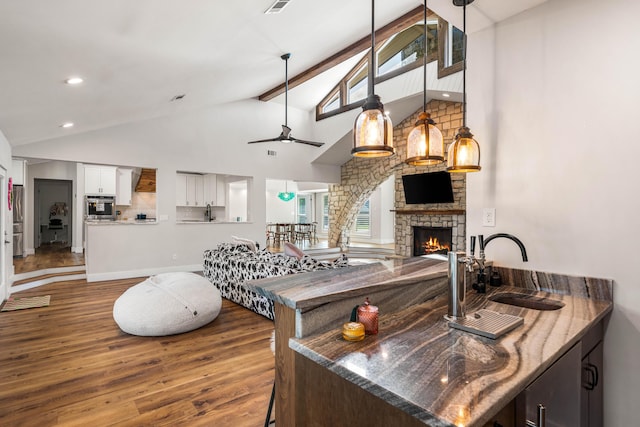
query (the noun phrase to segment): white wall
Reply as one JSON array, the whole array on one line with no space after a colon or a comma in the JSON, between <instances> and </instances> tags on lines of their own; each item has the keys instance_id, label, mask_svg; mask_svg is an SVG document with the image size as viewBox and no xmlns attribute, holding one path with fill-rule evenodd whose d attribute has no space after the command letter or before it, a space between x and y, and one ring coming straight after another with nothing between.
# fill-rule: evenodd
<instances>
[{"instance_id":1,"label":"white wall","mask_svg":"<svg viewBox=\"0 0 640 427\"><path fill-rule=\"evenodd\" d=\"M229 241L232 235L247 237L264 243L265 207L265 177L305 181L334 182L339 180L339 167L324 165L310 165L317 149L301 144L264 143L248 145L247 141L268 137L279 132L282 116L282 105L250 100L205 109L188 111L174 116L133 123L38 143L14 147L14 156L64 160L88 163L157 168L157 194L158 213L161 223L153 226L113 226L106 230L95 228L91 233L100 246L89 252L86 258L88 278L94 280L145 274L169 268L174 270L189 269L202 264L203 251L223 241ZM178 170L254 177L248 201L251 222L238 224L202 224L188 225L175 223L176 174ZM289 107L290 126L300 130L296 134L303 136L305 127L310 127L309 114ZM277 150L277 156L267 156L267 150ZM251 126L247 126L249 116Z\"/></svg>"},{"instance_id":2,"label":"white wall","mask_svg":"<svg viewBox=\"0 0 640 427\"><path fill-rule=\"evenodd\" d=\"M482 172L468 175L467 190L468 235L507 232L520 237L527 247L530 263L522 264L516 245L506 240L495 240L487 249L487 257L500 265L561 273L614 278L614 311L606 331L604 356L605 426L637 426L637 405L640 388L640 293L636 258L640 229L636 220L640 207L637 184L640 147L635 130L640 84L637 74L640 58L637 53L640 37L635 29L640 11L640 1L553 0L501 23L494 29L469 36L468 73L468 123L482 147ZM481 227L482 207L496 207L496 228Z\"/></svg>"}]
</instances>

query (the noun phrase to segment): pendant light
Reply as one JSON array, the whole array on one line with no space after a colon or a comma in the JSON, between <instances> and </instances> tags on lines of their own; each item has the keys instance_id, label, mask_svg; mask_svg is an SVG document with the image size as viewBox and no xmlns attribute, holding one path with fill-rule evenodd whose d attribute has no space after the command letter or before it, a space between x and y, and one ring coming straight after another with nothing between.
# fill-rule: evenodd
<instances>
[{"instance_id":1,"label":"pendant light","mask_svg":"<svg viewBox=\"0 0 640 427\"><path fill-rule=\"evenodd\" d=\"M287 181L285 181L285 192L279 192L277 196L280 200L287 202L293 200L295 196L295 192L288 192Z\"/></svg>"},{"instance_id":2,"label":"pendant light","mask_svg":"<svg viewBox=\"0 0 640 427\"><path fill-rule=\"evenodd\" d=\"M427 0L424 1L424 41L425 47L423 57L423 112L420 113L414 127L409 134L407 140L407 158L405 162L414 166L433 165L444 162L444 141L441 131L435 126L435 122L431 119L430 114L426 112L427 96L427 68L428 58L427 19Z\"/></svg>"},{"instance_id":3,"label":"pendant light","mask_svg":"<svg viewBox=\"0 0 640 427\"><path fill-rule=\"evenodd\" d=\"M372 26L371 39L371 57L369 62L368 83L368 96L363 106L363 110L356 119L354 126L354 144L351 154L355 157L386 157L394 154L393 141L393 126L389 117L385 114L384 107L379 96L374 94L375 41L374 13L375 5L375 0L372 0L371 22Z\"/></svg>"},{"instance_id":4,"label":"pendant light","mask_svg":"<svg viewBox=\"0 0 640 427\"><path fill-rule=\"evenodd\" d=\"M447 171L453 173L477 172L481 170L480 161L480 148L478 143L474 138L466 122L466 58L467 54L466 21L466 6L475 0L453 0L454 6L463 6L463 126L459 128L458 132L449 148L447 166Z\"/></svg>"}]
</instances>

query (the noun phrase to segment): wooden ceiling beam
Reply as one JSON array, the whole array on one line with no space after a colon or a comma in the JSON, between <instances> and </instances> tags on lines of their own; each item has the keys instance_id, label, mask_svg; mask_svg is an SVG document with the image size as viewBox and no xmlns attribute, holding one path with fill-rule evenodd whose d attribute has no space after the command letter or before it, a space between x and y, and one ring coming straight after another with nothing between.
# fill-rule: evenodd
<instances>
[{"instance_id":1,"label":"wooden ceiling beam","mask_svg":"<svg viewBox=\"0 0 640 427\"><path fill-rule=\"evenodd\" d=\"M371 44L371 37L369 36L361 39L326 59L297 75L289 79L289 90L308 81L313 78L337 65L370 48ZM406 27L420 21L423 16L423 6L419 6L381 28L375 31L376 40L385 40ZM258 99L266 102L285 92L285 82L268 91L260 95Z\"/></svg>"}]
</instances>

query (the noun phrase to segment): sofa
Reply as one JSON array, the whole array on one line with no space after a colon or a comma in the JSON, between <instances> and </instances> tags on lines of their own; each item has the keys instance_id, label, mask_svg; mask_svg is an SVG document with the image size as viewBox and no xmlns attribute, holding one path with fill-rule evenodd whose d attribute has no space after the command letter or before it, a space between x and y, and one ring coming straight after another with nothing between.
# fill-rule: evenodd
<instances>
[{"instance_id":1,"label":"sofa","mask_svg":"<svg viewBox=\"0 0 640 427\"><path fill-rule=\"evenodd\" d=\"M273 301L248 289L244 285L247 281L277 276L337 268L348 267L348 257L343 254L333 261L321 261L304 254L300 259L279 253L272 253L266 250L254 250L245 244L237 243L221 243L216 248L205 251L203 271L206 278L218 288L222 297L247 308L256 313L273 320L274 316Z\"/></svg>"}]
</instances>

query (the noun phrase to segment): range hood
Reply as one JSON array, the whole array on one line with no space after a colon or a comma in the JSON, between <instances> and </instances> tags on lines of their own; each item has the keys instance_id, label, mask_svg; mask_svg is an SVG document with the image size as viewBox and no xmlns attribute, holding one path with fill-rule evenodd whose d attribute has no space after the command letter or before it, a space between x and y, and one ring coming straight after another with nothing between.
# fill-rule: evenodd
<instances>
[{"instance_id":1,"label":"range hood","mask_svg":"<svg viewBox=\"0 0 640 427\"><path fill-rule=\"evenodd\" d=\"M142 168L138 179L135 188L135 192L145 192L156 193L156 169Z\"/></svg>"}]
</instances>

